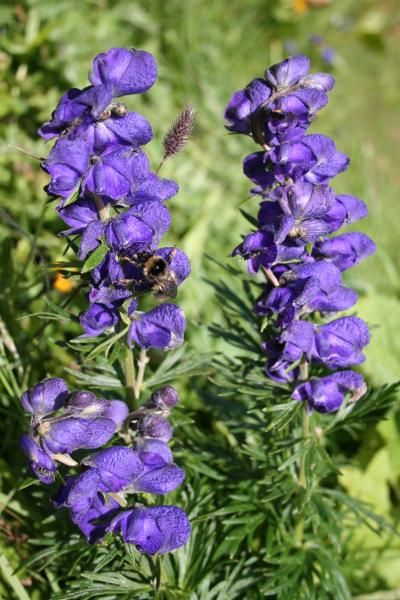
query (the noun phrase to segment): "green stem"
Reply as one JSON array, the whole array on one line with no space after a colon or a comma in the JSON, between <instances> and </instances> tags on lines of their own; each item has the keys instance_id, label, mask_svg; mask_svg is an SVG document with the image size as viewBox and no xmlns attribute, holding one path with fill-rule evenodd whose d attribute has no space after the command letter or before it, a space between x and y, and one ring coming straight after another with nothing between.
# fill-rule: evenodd
<instances>
[{"instance_id":1,"label":"green stem","mask_svg":"<svg viewBox=\"0 0 400 600\"><path fill-rule=\"evenodd\" d=\"M308 404L304 402L302 418L302 444L299 468L299 484L306 492L307 486L306 461L309 442L310 430L310 417L308 409ZM299 515L295 527L295 539L297 544L301 546L304 529L304 516L299 508ZM305 381L308 379L309 371L309 365L304 356L299 364L299 381Z\"/></svg>"},{"instance_id":2,"label":"green stem","mask_svg":"<svg viewBox=\"0 0 400 600\"><path fill-rule=\"evenodd\" d=\"M137 407L136 400L136 396L135 389L136 385L135 374L135 370L133 354L132 350L128 347L125 362L125 385L126 389L127 401L131 409L135 411Z\"/></svg>"}]
</instances>

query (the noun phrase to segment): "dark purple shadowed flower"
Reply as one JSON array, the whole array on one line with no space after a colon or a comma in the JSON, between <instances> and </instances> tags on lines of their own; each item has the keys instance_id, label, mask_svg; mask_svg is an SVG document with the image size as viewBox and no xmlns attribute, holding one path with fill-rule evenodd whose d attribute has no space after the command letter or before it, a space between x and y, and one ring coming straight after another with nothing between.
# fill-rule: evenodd
<instances>
[{"instance_id":1,"label":"dark purple shadowed flower","mask_svg":"<svg viewBox=\"0 0 400 600\"><path fill-rule=\"evenodd\" d=\"M274 341L275 342L264 342L261 346L262 351L269 357L264 368L266 375L275 382L284 384L290 382L292 382L297 379L299 370L298 367L292 368L293 361L282 359L283 350L283 346Z\"/></svg>"},{"instance_id":2,"label":"dark purple shadowed flower","mask_svg":"<svg viewBox=\"0 0 400 600\"><path fill-rule=\"evenodd\" d=\"M318 259L322 258L331 261L340 271L344 271L352 267L375 252L376 246L374 242L365 234L357 232L350 232L336 237L327 239L316 243L313 249L313 256Z\"/></svg>"},{"instance_id":3,"label":"dark purple shadowed flower","mask_svg":"<svg viewBox=\"0 0 400 600\"><path fill-rule=\"evenodd\" d=\"M168 350L176 347L182 344L186 325L185 317L181 308L174 304L164 303L147 312L140 316L140 319L133 321L128 334L128 340L132 346L135 342L142 348L159 348L164 350Z\"/></svg>"},{"instance_id":4,"label":"dark purple shadowed flower","mask_svg":"<svg viewBox=\"0 0 400 600\"><path fill-rule=\"evenodd\" d=\"M327 324L316 327L312 353L315 360L323 363L328 367L333 369L338 368L347 367L358 364L364 361L365 357L362 352L365 346L369 343L370 339L368 328L364 321L357 317L348 316L337 319Z\"/></svg>"},{"instance_id":5,"label":"dark purple shadowed flower","mask_svg":"<svg viewBox=\"0 0 400 600\"><path fill-rule=\"evenodd\" d=\"M251 120L255 113L268 99L271 94L271 89L265 80L261 79L255 79L247 85L247 87L234 93L231 98L225 110L225 118L229 124L226 128L233 132L249 134L251 130Z\"/></svg>"},{"instance_id":6,"label":"dark purple shadowed flower","mask_svg":"<svg viewBox=\"0 0 400 600\"><path fill-rule=\"evenodd\" d=\"M253 274L257 273L260 267L270 268L275 260L277 253L277 251L273 236L270 232L262 231L257 231L246 236L241 244L234 249L232 256L240 255L248 261L248 271Z\"/></svg>"},{"instance_id":7,"label":"dark purple shadowed flower","mask_svg":"<svg viewBox=\"0 0 400 600\"><path fill-rule=\"evenodd\" d=\"M72 141L65 138L60 138L56 143L50 152L48 158L41 163L42 168L50 175L51 179L47 189L49 194L65 198L71 195L79 186L82 176L86 173L89 164L90 150L88 146L83 140L77 139Z\"/></svg>"},{"instance_id":8,"label":"dark purple shadowed flower","mask_svg":"<svg viewBox=\"0 0 400 600\"><path fill-rule=\"evenodd\" d=\"M88 309L83 313L80 316L79 320L81 325L85 332L83 337L94 337L99 335L110 329L113 329L119 321L119 315L116 307L110 308L106 307L104 304L92 303Z\"/></svg>"},{"instance_id":9,"label":"dark purple shadowed flower","mask_svg":"<svg viewBox=\"0 0 400 600\"><path fill-rule=\"evenodd\" d=\"M294 320L282 333L279 341L284 344L282 355L282 359L291 362L297 361L304 355L309 358L313 347L314 335L314 327L310 322L299 320Z\"/></svg>"},{"instance_id":10,"label":"dark purple shadowed flower","mask_svg":"<svg viewBox=\"0 0 400 600\"><path fill-rule=\"evenodd\" d=\"M292 398L296 400L308 402L309 408L321 413L329 413L338 410L342 404L347 393L351 393L350 402L354 402L367 392L367 387L361 374L351 371L342 371L319 379L312 379L297 386L292 394Z\"/></svg>"},{"instance_id":11,"label":"dark purple shadowed flower","mask_svg":"<svg viewBox=\"0 0 400 600\"><path fill-rule=\"evenodd\" d=\"M73 235L81 233L85 230L88 224L99 219L98 212L94 200L88 196L84 196L79 198L76 202L64 208L59 208L58 213L60 217L70 228L67 230L63 231L61 235ZM107 199L103 199L104 204L107 204Z\"/></svg>"},{"instance_id":12,"label":"dark purple shadowed flower","mask_svg":"<svg viewBox=\"0 0 400 600\"><path fill-rule=\"evenodd\" d=\"M40 448L40 447L29 435L23 435L20 439L20 444L22 449L29 459L29 465L32 471L42 483L49 485L53 483L57 469L56 464L50 456Z\"/></svg>"},{"instance_id":13,"label":"dark purple shadowed flower","mask_svg":"<svg viewBox=\"0 0 400 600\"><path fill-rule=\"evenodd\" d=\"M157 415L153 415L149 414L151 415L146 415L140 419L138 425L138 429L139 433L143 436L152 438L159 439L164 442L168 442L172 438L173 432L173 427L165 417Z\"/></svg>"},{"instance_id":14,"label":"dark purple shadowed flower","mask_svg":"<svg viewBox=\"0 0 400 600\"><path fill-rule=\"evenodd\" d=\"M135 449L140 455L143 461L146 465L153 464L157 466L162 466L173 462L173 457L172 452L167 444L159 439L147 437L137 437L135 445Z\"/></svg>"},{"instance_id":15,"label":"dark purple shadowed flower","mask_svg":"<svg viewBox=\"0 0 400 600\"><path fill-rule=\"evenodd\" d=\"M110 309L116 308L122 304L125 300L131 296L131 292L127 290L123 289L119 289L103 286L96 288L92 287L89 294L89 299L91 303L101 304Z\"/></svg>"},{"instance_id":16,"label":"dark purple shadowed flower","mask_svg":"<svg viewBox=\"0 0 400 600\"><path fill-rule=\"evenodd\" d=\"M160 506L156 507L150 507L136 508L124 511L114 518L107 531L121 532L122 537L126 543L134 544L140 552L146 552L152 555L157 553L161 555L174 550L185 544L188 540L191 532L190 524L186 515L180 508L173 506Z\"/></svg>"},{"instance_id":17,"label":"dark purple shadowed flower","mask_svg":"<svg viewBox=\"0 0 400 600\"><path fill-rule=\"evenodd\" d=\"M179 395L177 391L173 386L168 385L160 388L154 391L151 396L149 400L146 404L147 407L152 407L157 408L161 410L170 410L179 400Z\"/></svg>"},{"instance_id":18,"label":"dark purple shadowed flower","mask_svg":"<svg viewBox=\"0 0 400 600\"><path fill-rule=\"evenodd\" d=\"M68 397L68 389L64 380L59 378L49 378L42 381L26 391L21 398L21 403L24 409L37 417L42 417L63 407Z\"/></svg>"},{"instance_id":19,"label":"dark purple shadowed flower","mask_svg":"<svg viewBox=\"0 0 400 600\"><path fill-rule=\"evenodd\" d=\"M112 48L106 52L98 54L93 62L93 71L89 75L90 82L95 86L103 86L112 90L112 96L116 97L146 92L153 85L157 78L157 64L153 56L148 52L136 49Z\"/></svg>"}]
</instances>

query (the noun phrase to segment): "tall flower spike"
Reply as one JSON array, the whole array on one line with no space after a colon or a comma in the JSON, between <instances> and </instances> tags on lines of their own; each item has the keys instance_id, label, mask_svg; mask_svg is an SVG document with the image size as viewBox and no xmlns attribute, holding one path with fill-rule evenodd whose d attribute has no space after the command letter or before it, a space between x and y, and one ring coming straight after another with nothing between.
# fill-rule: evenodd
<instances>
[{"instance_id":1,"label":"tall flower spike","mask_svg":"<svg viewBox=\"0 0 400 600\"><path fill-rule=\"evenodd\" d=\"M121 534L124 540L135 545L139 551L162 554L174 550L188 541L190 524L184 512L176 506L128 506L129 495L137 493L164 495L176 489L185 479L185 472L175 464L168 444L174 432L168 417L179 398L176 390L169 385L159 389L138 409L137 402L141 393L148 348L169 350L183 343L186 322L182 309L176 304L157 302L176 296L178 288L190 274L190 261L184 252L175 247L159 247L162 237L171 226L171 215L164 203L180 189L175 181L160 178L152 169L143 148L153 137L152 127L145 117L129 110L119 97L146 92L157 80L157 63L150 53L135 49L113 48L95 57L87 88L68 90L60 99L49 121L38 132L44 139L57 138L41 167L51 176L46 192L58 198L57 212L68 228L62 236L78 236L78 259L86 261L82 273L89 273L88 307L78 318L86 337L108 336L117 330L119 339L125 334L125 362L127 399L133 404L131 414L125 402L98 398L90 391L83 390L70 393L65 382L57 378L46 379L25 392L21 399L22 406L31 416L29 435L22 436L21 445L33 474L45 485L53 484L58 469L74 468L76 472L67 478L54 498L55 508L69 508L72 520L91 543L101 540L108 531ZM163 161L180 152L194 128L194 109L185 108L164 138ZM141 298L146 293L151 295L154 306L145 312L140 308ZM127 342L139 348L136 379L133 364L134 355ZM74 453L97 450L78 462ZM114 445L116 432L130 447ZM125 328L127 318L132 321L127 337Z\"/></svg>"},{"instance_id":2,"label":"tall flower spike","mask_svg":"<svg viewBox=\"0 0 400 600\"><path fill-rule=\"evenodd\" d=\"M348 233L334 237L328 237L343 226L365 217L368 211L364 202L351 195L335 195L329 181L348 167L349 158L336 149L335 142L325 135L306 133L317 112L328 103L327 93L334 87L334 78L326 73L310 74L310 60L305 56L292 56L266 70L264 78L256 78L242 90L234 93L225 111L229 130L251 136L263 148L244 159L244 172L257 186L251 192L262 197L256 230L247 234L232 253L247 259L249 272L255 275L261 266L268 279L254 309L257 314L270 317L269 336L262 349L267 356L265 374L273 380L295 386L292 396L295 400L306 401L310 410L329 412L337 410L349 395L353 401L365 393L366 387L361 376L351 371L335 372L319 379L312 376L312 364L319 364L329 371L358 364L364 360L363 350L369 342L368 326L358 317L331 318L335 313L352 307L357 299L356 292L342 285L340 271L346 270L374 252L375 244L362 233ZM314 317L319 313L318 325ZM328 316L331 321L321 323Z\"/></svg>"}]
</instances>

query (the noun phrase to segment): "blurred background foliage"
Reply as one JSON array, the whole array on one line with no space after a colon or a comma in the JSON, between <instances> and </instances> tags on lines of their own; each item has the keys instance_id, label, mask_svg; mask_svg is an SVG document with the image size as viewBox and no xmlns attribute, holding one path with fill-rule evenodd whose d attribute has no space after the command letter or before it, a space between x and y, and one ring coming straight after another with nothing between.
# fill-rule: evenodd
<instances>
[{"instance_id":1,"label":"blurred background foliage","mask_svg":"<svg viewBox=\"0 0 400 600\"><path fill-rule=\"evenodd\" d=\"M79 334L79 326L60 315L58 320L42 321L34 313L51 312L68 301L75 285L48 266L63 256L63 241L55 235L64 228L42 191L47 180L36 159L21 152L16 146L38 157L46 156L48 149L35 133L66 88L84 86L93 56L113 46L134 46L153 52L159 63L159 81L145 96L129 98L130 107L144 114L152 122L156 137L147 149L155 167L161 156L161 139L183 104L193 105L199 113L193 140L179 157L166 164L163 175L178 180L181 192L170 202L174 225L166 242L177 243L189 254L194 272L179 294L189 321L188 338L192 352L236 353L226 340L209 336L208 325L222 321L221 304L207 280L218 281L222 269L208 257L224 262L248 226L239 214L239 205L254 214L257 200L248 200L249 184L241 172L241 160L253 148L251 140L225 134L222 113L231 93L287 55L299 52L311 56L314 70L328 70L338 80L328 105L311 129L334 137L338 148L351 156L351 168L334 183L338 193L353 193L367 202L371 215L360 227L378 243L377 254L345 276L360 295L358 314L369 322L373 335L363 372L374 386L395 381L400 376L400 275L398 269L398 195L400 176L397 161L400 151L400 13L398 0L129 0L3 0L0 5L0 312L3 343L0 349L1 419L1 458L0 527L2 546L0 596L43 598L59 592L57 560L39 562L36 571L27 569L14 575L12 571L32 554L36 542L30 540L51 517L51 509L35 487L18 493L18 484L26 475L15 445L25 420L18 406L18 396L26 386L49 374L60 375L77 360L64 341ZM388 419L339 449L352 463L342 470L342 484L349 493L370 503L376 511L396 524L400 513L400 412L393 409ZM210 408L216 400L214 384L198 378L179 382L184 400L180 416L185 434L178 435L178 449L191 477L197 477L203 490L212 490L214 482L222 478L231 437L225 425ZM362 527L354 544L378 551L354 584L357 593L400 587L400 543L394 538L388 542ZM184 445L204 444L203 472L192 473ZM72 312L77 315L85 302L78 294L71 301ZM247 597L232 587L226 598ZM200 593L189 598L215 598ZM197 423L184 426L194 414ZM228 282L235 289L234 275Z\"/></svg>"}]
</instances>

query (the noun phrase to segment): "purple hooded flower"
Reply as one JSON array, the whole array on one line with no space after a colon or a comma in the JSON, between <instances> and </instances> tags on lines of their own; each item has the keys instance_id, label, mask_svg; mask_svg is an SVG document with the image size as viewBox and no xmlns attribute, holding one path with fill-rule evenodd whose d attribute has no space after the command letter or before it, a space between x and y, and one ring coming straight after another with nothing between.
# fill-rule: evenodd
<instances>
[{"instance_id":1,"label":"purple hooded flower","mask_svg":"<svg viewBox=\"0 0 400 600\"><path fill-rule=\"evenodd\" d=\"M269 154L269 158L273 164L278 168L277 174L279 179L286 177L290 177L295 181L303 177L307 182L316 184L321 183L327 183L330 179L346 169L350 161L347 156L337 151L335 144L329 137L318 134L305 135L300 141L288 141L273 149Z\"/></svg>"},{"instance_id":2,"label":"purple hooded flower","mask_svg":"<svg viewBox=\"0 0 400 600\"><path fill-rule=\"evenodd\" d=\"M327 185L314 185L307 183L298 183L286 188L280 201L280 205L287 219L281 229L278 241L284 241L285 237L298 238L304 243L315 240L319 237L338 230L346 218L346 213L342 204L337 202L332 189Z\"/></svg>"},{"instance_id":3,"label":"purple hooded flower","mask_svg":"<svg viewBox=\"0 0 400 600\"><path fill-rule=\"evenodd\" d=\"M173 197L178 192L179 188L178 184L175 181L166 179L159 178L155 173L150 173L140 186L125 198L125 202L129 205L149 201L159 200L160 201L166 201Z\"/></svg>"},{"instance_id":4,"label":"purple hooded flower","mask_svg":"<svg viewBox=\"0 0 400 600\"><path fill-rule=\"evenodd\" d=\"M88 196L83 196L73 203L64 208L59 208L58 213L61 219L69 226L68 230L63 231L61 235L74 235L83 233L88 225L92 222L98 222L99 216L94 200ZM107 200L103 198L103 202L107 205Z\"/></svg>"},{"instance_id":5,"label":"purple hooded flower","mask_svg":"<svg viewBox=\"0 0 400 600\"><path fill-rule=\"evenodd\" d=\"M88 191L100 195L104 195L114 200L124 197L139 186L148 176L150 172L149 162L147 156L139 149L122 146L117 147L113 146L105 151L100 155L91 157L90 166L83 180L82 185L84 191Z\"/></svg>"},{"instance_id":6,"label":"purple hooded flower","mask_svg":"<svg viewBox=\"0 0 400 600\"><path fill-rule=\"evenodd\" d=\"M41 437L42 445L47 451L56 454L70 454L76 450L81 448L90 449L96 449L107 443L111 438L116 430L116 426L113 420L109 418L90 415L85 414L84 416L61 417L57 419L42 421L38 424L35 430Z\"/></svg>"},{"instance_id":7,"label":"purple hooded flower","mask_svg":"<svg viewBox=\"0 0 400 600\"><path fill-rule=\"evenodd\" d=\"M168 385L160 388L154 391L146 405L149 408L153 407L161 410L165 410L169 411L179 400L179 395L177 391L174 387Z\"/></svg>"},{"instance_id":8,"label":"purple hooded flower","mask_svg":"<svg viewBox=\"0 0 400 600\"><path fill-rule=\"evenodd\" d=\"M249 134L251 131L251 120L255 113L268 99L271 94L271 89L265 80L261 79L254 79L245 89L237 91L233 94L225 110L225 118L229 124L226 128L233 132Z\"/></svg>"},{"instance_id":9,"label":"purple hooded flower","mask_svg":"<svg viewBox=\"0 0 400 600\"><path fill-rule=\"evenodd\" d=\"M257 231L246 236L241 244L234 249L232 256L240 255L248 261L248 269L251 274L257 273L260 267L270 268L275 260L277 254L277 250L273 236L270 232L262 231Z\"/></svg>"},{"instance_id":10,"label":"purple hooded flower","mask_svg":"<svg viewBox=\"0 0 400 600\"><path fill-rule=\"evenodd\" d=\"M134 544L140 552L146 552L152 555L157 553L160 555L174 550L185 544L188 540L191 532L190 524L186 515L182 510L175 506L160 506L156 507L149 507L135 508L124 511L115 517L109 526L108 531L121 532L122 537L126 543Z\"/></svg>"},{"instance_id":11,"label":"purple hooded flower","mask_svg":"<svg viewBox=\"0 0 400 600\"><path fill-rule=\"evenodd\" d=\"M79 139L73 140L62 138L56 142L47 159L42 162L41 167L51 176L51 180L47 188L49 194L66 198L72 194L79 186L81 178L86 172L88 168L90 153L90 149L84 141Z\"/></svg>"},{"instance_id":12,"label":"purple hooded flower","mask_svg":"<svg viewBox=\"0 0 400 600\"><path fill-rule=\"evenodd\" d=\"M340 271L344 271L352 267L375 252L376 246L374 242L365 234L357 232L350 232L336 237L317 242L314 246L313 251L313 256L318 259L322 258L332 262Z\"/></svg>"},{"instance_id":13,"label":"purple hooded flower","mask_svg":"<svg viewBox=\"0 0 400 600\"><path fill-rule=\"evenodd\" d=\"M68 397L68 389L64 380L59 378L49 378L42 381L26 391L21 398L21 403L24 409L37 417L42 417L63 407Z\"/></svg>"},{"instance_id":14,"label":"purple hooded flower","mask_svg":"<svg viewBox=\"0 0 400 600\"><path fill-rule=\"evenodd\" d=\"M294 319L297 313L305 314L316 310L324 312L347 310L357 302L357 294L352 290L342 285L340 271L332 264L323 261L319 261L294 267L284 272L279 280L280 286L272 289L258 301L255 310L258 314L274 313L280 316L279 323L288 323Z\"/></svg>"},{"instance_id":15,"label":"purple hooded flower","mask_svg":"<svg viewBox=\"0 0 400 600\"><path fill-rule=\"evenodd\" d=\"M146 92L153 85L157 78L157 64L153 56L148 52L136 49L112 48L106 52L98 54L93 62L93 70L89 77L90 82L95 86L103 86L112 90L112 96L116 97Z\"/></svg>"},{"instance_id":16,"label":"purple hooded flower","mask_svg":"<svg viewBox=\"0 0 400 600\"><path fill-rule=\"evenodd\" d=\"M128 408L125 402L118 400L114 400L98 399L93 392L84 390L72 393L69 397L66 406L66 411L79 417L84 418L104 417L113 421L116 428L120 428L128 415Z\"/></svg>"},{"instance_id":17,"label":"purple hooded flower","mask_svg":"<svg viewBox=\"0 0 400 600\"><path fill-rule=\"evenodd\" d=\"M284 384L295 381L299 371L298 367L292 368L293 361L282 358L283 352L283 346L275 341L273 342L264 342L261 347L262 351L269 357L264 368L266 375L275 382Z\"/></svg>"},{"instance_id":18,"label":"purple hooded flower","mask_svg":"<svg viewBox=\"0 0 400 600\"><path fill-rule=\"evenodd\" d=\"M151 248L156 247L164 233L169 229L171 222L170 212L166 206L159 200L143 201L132 204L130 209L110 221L106 229L106 242L115 250L129 250L129 254L134 254L138 252L144 252Z\"/></svg>"},{"instance_id":19,"label":"purple hooded flower","mask_svg":"<svg viewBox=\"0 0 400 600\"><path fill-rule=\"evenodd\" d=\"M299 360L304 355L308 358L310 355L313 347L314 335L314 327L310 322L299 320L294 320L282 333L279 341L284 344L282 355L282 359L286 361L293 362Z\"/></svg>"},{"instance_id":20,"label":"purple hooded flower","mask_svg":"<svg viewBox=\"0 0 400 600\"><path fill-rule=\"evenodd\" d=\"M327 324L316 327L314 339L314 344L312 352L314 359L325 364L329 368L333 369L352 366L363 362L365 359L363 352L364 347L369 343L370 339L368 328L364 321L357 317L348 316L337 319Z\"/></svg>"},{"instance_id":21,"label":"purple hooded flower","mask_svg":"<svg viewBox=\"0 0 400 600\"><path fill-rule=\"evenodd\" d=\"M351 392L350 402L354 402L364 395L367 389L364 379L360 374L353 371L342 371L319 379L312 379L297 386L292 394L292 398L296 400L308 402L309 408L321 413L329 413L338 410L342 404L347 393Z\"/></svg>"},{"instance_id":22,"label":"purple hooded flower","mask_svg":"<svg viewBox=\"0 0 400 600\"><path fill-rule=\"evenodd\" d=\"M100 154L108 148L119 146L128 146L132 148L137 148L150 142L153 136L151 125L143 116L135 112L126 112L126 115L120 116L111 114L108 118L101 120L94 121L89 117L88 121L79 125L67 136L71 139L78 137L84 140L95 154Z\"/></svg>"},{"instance_id":23,"label":"purple hooded flower","mask_svg":"<svg viewBox=\"0 0 400 600\"><path fill-rule=\"evenodd\" d=\"M106 330L113 329L119 321L119 316L117 307L110 308L101 303L92 303L86 311L81 314L79 320L81 325L85 332L84 337L95 337L105 332Z\"/></svg>"},{"instance_id":24,"label":"purple hooded flower","mask_svg":"<svg viewBox=\"0 0 400 600\"><path fill-rule=\"evenodd\" d=\"M168 303L164 303L145 313L137 320L133 321L128 333L128 337L130 344L136 343L142 348L159 348L164 350L168 350L177 347L183 343L184 334L186 326L186 321L182 309L177 305Z\"/></svg>"},{"instance_id":25,"label":"purple hooded flower","mask_svg":"<svg viewBox=\"0 0 400 600\"><path fill-rule=\"evenodd\" d=\"M307 56L297 55L288 58L281 62L270 67L265 73L265 79L275 88L290 86L296 84L307 75L310 69L310 60Z\"/></svg>"},{"instance_id":26,"label":"purple hooded flower","mask_svg":"<svg viewBox=\"0 0 400 600\"><path fill-rule=\"evenodd\" d=\"M99 475L100 483L100 489L105 492L121 492L131 493L138 491L156 494L165 494L172 491L181 484L185 476L184 471L171 462L165 461L163 457L155 452L145 453L140 453L132 449L120 446L114 446L98 452L84 459L83 464L95 469Z\"/></svg>"},{"instance_id":27,"label":"purple hooded flower","mask_svg":"<svg viewBox=\"0 0 400 600\"><path fill-rule=\"evenodd\" d=\"M173 427L166 418L162 416L149 414L150 415L146 415L139 420L138 426L138 430L141 435L147 437L158 439L164 442L168 442L172 438L173 432Z\"/></svg>"},{"instance_id":28,"label":"purple hooded flower","mask_svg":"<svg viewBox=\"0 0 400 600\"><path fill-rule=\"evenodd\" d=\"M20 439L20 444L22 449L29 459L29 465L32 471L42 483L49 485L53 483L57 469L57 465L49 455L45 452L40 447L29 435L23 435Z\"/></svg>"}]
</instances>

